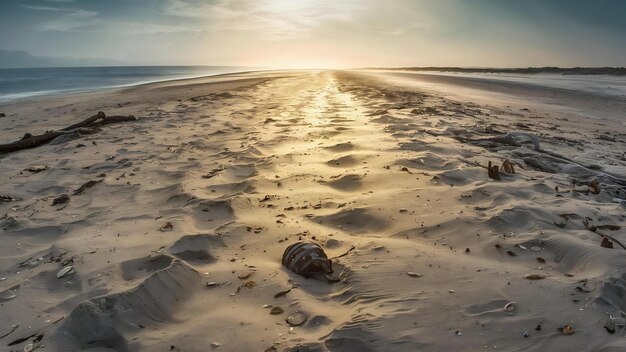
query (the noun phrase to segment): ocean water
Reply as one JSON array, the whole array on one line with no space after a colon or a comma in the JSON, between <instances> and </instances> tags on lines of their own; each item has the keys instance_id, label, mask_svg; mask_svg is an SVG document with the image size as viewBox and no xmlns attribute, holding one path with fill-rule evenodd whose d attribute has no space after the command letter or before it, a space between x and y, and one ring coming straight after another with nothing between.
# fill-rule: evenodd
<instances>
[{"instance_id":1,"label":"ocean water","mask_svg":"<svg viewBox=\"0 0 626 352\"><path fill-rule=\"evenodd\" d=\"M453 73L429 71L422 71L425 73L450 76L465 77L520 83L584 92L607 96L613 96L622 98L626 98L626 76L600 75L572 75L550 74L511 74L489 73Z\"/></svg>"},{"instance_id":2,"label":"ocean water","mask_svg":"<svg viewBox=\"0 0 626 352\"><path fill-rule=\"evenodd\" d=\"M153 82L214 75L254 70L254 68L246 67L218 66L114 66L110 67L73 67L51 68L0 69L0 104L27 97L75 92L90 91L106 88L122 87Z\"/></svg>"}]
</instances>

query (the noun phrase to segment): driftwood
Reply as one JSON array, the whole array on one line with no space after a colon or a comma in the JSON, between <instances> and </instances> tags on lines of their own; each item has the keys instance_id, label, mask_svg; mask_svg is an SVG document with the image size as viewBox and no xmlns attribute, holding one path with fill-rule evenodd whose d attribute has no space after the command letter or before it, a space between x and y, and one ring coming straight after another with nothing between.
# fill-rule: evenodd
<instances>
[{"instance_id":1,"label":"driftwood","mask_svg":"<svg viewBox=\"0 0 626 352\"><path fill-rule=\"evenodd\" d=\"M80 132L87 134L96 132L93 128L112 123L132 121L138 120L133 116L106 116L104 112L98 112L97 114L86 119L80 122L56 131L46 131L45 133L38 135L34 135L27 133L19 140L15 142L6 144L0 144L0 153L8 153L24 149L33 148L47 143L62 135Z\"/></svg>"}]
</instances>

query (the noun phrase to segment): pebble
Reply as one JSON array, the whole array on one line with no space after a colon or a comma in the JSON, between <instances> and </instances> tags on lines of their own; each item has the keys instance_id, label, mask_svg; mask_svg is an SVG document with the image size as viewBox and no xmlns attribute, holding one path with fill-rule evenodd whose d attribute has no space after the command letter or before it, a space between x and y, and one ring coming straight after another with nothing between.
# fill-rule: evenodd
<instances>
[{"instance_id":1,"label":"pebble","mask_svg":"<svg viewBox=\"0 0 626 352\"><path fill-rule=\"evenodd\" d=\"M287 317L286 322L292 326L299 326L303 324L308 320L308 316L306 313L299 311L296 312Z\"/></svg>"}]
</instances>

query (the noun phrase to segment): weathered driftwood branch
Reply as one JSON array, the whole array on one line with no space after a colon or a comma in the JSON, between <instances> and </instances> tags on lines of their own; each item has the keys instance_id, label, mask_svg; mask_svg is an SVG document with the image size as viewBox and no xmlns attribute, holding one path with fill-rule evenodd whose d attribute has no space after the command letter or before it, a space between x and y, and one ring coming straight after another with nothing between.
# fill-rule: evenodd
<instances>
[{"instance_id":1,"label":"weathered driftwood branch","mask_svg":"<svg viewBox=\"0 0 626 352\"><path fill-rule=\"evenodd\" d=\"M94 130L87 130L88 128L92 128L112 123L131 121L136 121L135 116L106 116L104 112L98 112L97 114L86 119L80 122L56 131L48 131L39 135L34 135L27 133L19 140L15 142L6 144L0 144L0 153L7 153L17 151L23 149L33 148L47 143L62 135L72 133L78 130L82 132L94 133Z\"/></svg>"}]
</instances>

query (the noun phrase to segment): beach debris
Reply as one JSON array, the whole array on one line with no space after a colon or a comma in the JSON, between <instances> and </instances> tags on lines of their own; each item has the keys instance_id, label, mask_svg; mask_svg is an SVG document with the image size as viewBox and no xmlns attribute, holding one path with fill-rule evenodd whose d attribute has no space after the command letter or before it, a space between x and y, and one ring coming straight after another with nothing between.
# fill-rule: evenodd
<instances>
[{"instance_id":1,"label":"beach debris","mask_svg":"<svg viewBox=\"0 0 626 352\"><path fill-rule=\"evenodd\" d=\"M217 348L221 347L222 345L221 343L217 342L211 342L210 345L210 347L214 349Z\"/></svg>"},{"instance_id":2,"label":"beach debris","mask_svg":"<svg viewBox=\"0 0 626 352\"><path fill-rule=\"evenodd\" d=\"M207 282L206 285L207 287L212 288L218 286L218 283L211 281L212 282Z\"/></svg>"},{"instance_id":3,"label":"beach debris","mask_svg":"<svg viewBox=\"0 0 626 352\"><path fill-rule=\"evenodd\" d=\"M541 274L530 274L525 276L525 278L529 280L541 280L546 278L546 276Z\"/></svg>"},{"instance_id":4,"label":"beach debris","mask_svg":"<svg viewBox=\"0 0 626 352\"><path fill-rule=\"evenodd\" d=\"M605 330L609 333L612 334L614 334L616 330L615 323L614 325L611 321L607 321L604 325Z\"/></svg>"},{"instance_id":5,"label":"beach debris","mask_svg":"<svg viewBox=\"0 0 626 352\"><path fill-rule=\"evenodd\" d=\"M99 183L104 181L102 180L93 180L89 181L80 186L78 189L74 191L73 195L77 195L81 194L86 190L91 188L98 184Z\"/></svg>"},{"instance_id":6,"label":"beach debris","mask_svg":"<svg viewBox=\"0 0 626 352\"><path fill-rule=\"evenodd\" d=\"M598 184L597 180L592 180L589 185L590 189L590 192L594 194L599 194L601 190L600 187L599 182Z\"/></svg>"},{"instance_id":7,"label":"beach debris","mask_svg":"<svg viewBox=\"0 0 626 352\"><path fill-rule=\"evenodd\" d=\"M243 287L247 287L245 288L251 289L256 286L257 286L257 283L254 281L251 280L246 282L241 286Z\"/></svg>"},{"instance_id":8,"label":"beach debris","mask_svg":"<svg viewBox=\"0 0 626 352\"><path fill-rule=\"evenodd\" d=\"M601 242L601 247L608 248L614 248L613 244L607 237L603 237L602 241Z\"/></svg>"},{"instance_id":9,"label":"beach debris","mask_svg":"<svg viewBox=\"0 0 626 352\"><path fill-rule=\"evenodd\" d=\"M339 255L332 258L333 259L335 259L343 257L347 255L351 252L357 248L355 246L351 246L347 251ZM328 244L328 241L327 242Z\"/></svg>"},{"instance_id":10,"label":"beach debris","mask_svg":"<svg viewBox=\"0 0 626 352\"><path fill-rule=\"evenodd\" d=\"M503 308L506 313L511 313L515 311L516 307L516 302L509 302L505 304L504 308Z\"/></svg>"},{"instance_id":11,"label":"beach debris","mask_svg":"<svg viewBox=\"0 0 626 352\"><path fill-rule=\"evenodd\" d=\"M310 277L319 274L332 274L333 272L331 259L330 261L326 254L320 246L311 242L296 242L285 249L282 259L282 264L290 270L295 273L306 277Z\"/></svg>"},{"instance_id":12,"label":"beach debris","mask_svg":"<svg viewBox=\"0 0 626 352\"><path fill-rule=\"evenodd\" d=\"M8 195L4 194L0 194L0 202L4 202L15 201L16 199Z\"/></svg>"},{"instance_id":13,"label":"beach debris","mask_svg":"<svg viewBox=\"0 0 626 352\"><path fill-rule=\"evenodd\" d=\"M35 332L30 335L20 338L17 339L7 344L7 346L13 346L21 343L28 340L29 339L36 336L42 336L44 335L39 335L39 332Z\"/></svg>"},{"instance_id":14,"label":"beach debris","mask_svg":"<svg viewBox=\"0 0 626 352\"><path fill-rule=\"evenodd\" d=\"M48 131L38 135L34 135L30 133L25 133L23 137L16 142L5 144L0 144L0 153L7 153L29 148L33 148L50 142L62 136L72 137L79 137L85 134L91 134L99 132L97 127L107 124L120 122L133 121L138 120L133 116L107 116L103 111L98 113L80 122L56 131Z\"/></svg>"},{"instance_id":15,"label":"beach debris","mask_svg":"<svg viewBox=\"0 0 626 352\"><path fill-rule=\"evenodd\" d=\"M490 160L488 163L487 169L488 173L488 177L494 180L501 180L499 172L499 167L496 165L492 165L492 163Z\"/></svg>"},{"instance_id":16,"label":"beach debris","mask_svg":"<svg viewBox=\"0 0 626 352\"><path fill-rule=\"evenodd\" d=\"M18 329L20 325L18 324L13 324L10 331L2 335L0 335L0 339L2 339L8 336L14 332Z\"/></svg>"},{"instance_id":17,"label":"beach debris","mask_svg":"<svg viewBox=\"0 0 626 352\"><path fill-rule=\"evenodd\" d=\"M70 198L69 195L65 194L63 194L53 199L52 206L54 206L60 204L64 204L68 202L69 202Z\"/></svg>"},{"instance_id":18,"label":"beach debris","mask_svg":"<svg viewBox=\"0 0 626 352\"><path fill-rule=\"evenodd\" d=\"M525 331L523 334L523 335L525 338L529 337L529 332Z\"/></svg>"},{"instance_id":19,"label":"beach debris","mask_svg":"<svg viewBox=\"0 0 626 352\"><path fill-rule=\"evenodd\" d=\"M281 291L275 294L274 297L274 298L278 298L283 296L290 292L292 290L290 289L286 289L288 290Z\"/></svg>"},{"instance_id":20,"label":"beach debris","mask_svg":"<svg viewBox=\"0 0 626 352\"><path fill-rule=\"evenodd\" d=\"M535 328L536 331L541 331L542 329L542 325L540 322Z\"/></svg>"},{"instance_id":21,"label":"beach debris","mask_svg":"<svg viewBox=\"0 0 626 352\"><path fill-rule=\"evenodd\" d=\"M470 248L466 248L465 251L465 253L470 253L470 251L471 253Z\"/></svg>"},{"instance_id":22,"label":"beach debris","mask_svg":"<svg viewBox=\"0 0 626 352\"><path fill-rule=\"evenodd\" d=\"M518 256L518 254L510 250L506 252L509 256Z\"/></svg>"},{"instance_id":23,"label":"beach debris","mask_svg":"<svg viewBox=\"0 0 626 352\"><path fill-rule=\"evenodd\" d=\"M546 263L546 260L545 259L541 257L537 257L536 259L538 262L544 264L542 263Z\"/></svg>"},{"instance_id":24,"label":"beach debris","mask_svg":"<svg viewBox=\"0 0 626 352\"><path fill-rule=\"evenodd\" d=\"M270 311L270 314L273 315L279 315L283 313L284 313L284 309L280 308L282 307L275 306L277 307L273 307Z\"/></svg>"},{"instance_id":25,"label":"beach debris","mask_svg":"<svg viewBox=\"0 0 626 352\"><path fill-rule=\"evenodd\" d=\"M575 332L574 328L570 325L564 325L563 327L559 327L557 330L561 332L564 335L571 335L575 333Z\"/></svg>"},{"instance_id":26,"label":"beach debris","mask_svg":"<svg viewBox=\"0 0 626 352\"><path fill-rule=\"evenodd\" d=\"M618 328L621 329L626 325L626 320L622 317L614 317L609 313L607 313L608 317L604 325L605 330L610 334L614 334Z\"/></svg>"},{"instance_id":27,"label":"beach debris","mask_svg":"<svg viewBox=\"0 0 626 352\"><path fill-rule=\"evenodd\" d=\"M162 232L168 232L173 230L174 228L173 224L171 222L167 222L158 229Z\"/></svg>"},{"instance_id":28,"label":"beach debris","mask_svg":"<svg viewBox=\"0 0 626 352\"><path fill-rule=\"evenodd\" d=\"M25 171L33 173L38 173L49 169L49 166L45 165L33 165L35 166L31 166L24 169L23 171Z\"/></svg>"},{"instance_id":29,"label":"beach debris","mask_svg":"<svg viewBox=\"0 0 626 352\"><path fill-rule=\"evenodd\" d=\"M65 276L73 271L73 267L69 265L68 265L59 270L56 275L57 278L61 278Z\"/></svg>"},{"instance_id":30,"label":"beach debris","mask_svg":"<svg viewBox=\"0 0 626 352\"><path fill-rule=\"evenodd\" d=\"M225 169L223 166L219 166L221 167L213 169L208 173L201 176L202 179L208 179L212 178L218 174Z\"/></svg>"},{"instance_id":31,"label":"beach debris","mask_svg":"<svg viewBox=\"0 0 626 352\"><path fill-rule=\"evenodd\" d=\"M456 330L455 333L455 335L459 336L463 336L463 332L460 330Z\"/></svg>"},{"instance_id":32,"label":"beach debris","mask_svg":"<svg viewBox=\"0 0 626 352\"><path fill-rule=\"evenodd\" d=\"M411 277L419 278L423 276L422 274L415 272L407 272L407 275Z\"/></svg>"},{"instance_id":33,"label":"beach debris","mask_svg":"<svg viewBox=\"0 0 626 352\"><path fill-rule=\"evenodd\" d=\"M515 174L515 170L514 165L512 162L507 159L505 159L502 164L501 167L501 169L505 172L509 174Z\"/></svg>"},{"instance_id":34,"label":"beach debris","mask_svg":"<svg viewBox=\"0 0 626 352\"><path fill-rule=\"evenodd\" d=\"M294 326L299 326L305 323L308 319L308 314L305 313L301 311L296 311L296 312L290 315L286 318L286 321L289 325Z\"/></svg>"}]
</instances>

